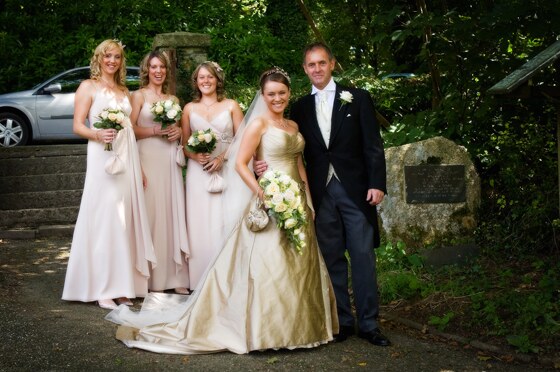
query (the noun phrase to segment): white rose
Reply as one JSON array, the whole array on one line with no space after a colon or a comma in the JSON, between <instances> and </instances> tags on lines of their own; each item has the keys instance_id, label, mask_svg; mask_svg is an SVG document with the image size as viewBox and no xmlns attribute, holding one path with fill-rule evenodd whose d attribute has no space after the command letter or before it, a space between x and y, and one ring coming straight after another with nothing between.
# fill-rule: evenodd
<instances>
[{"instance_id":1,"label":"white rose","mask_svg":"<svg viewBox=\"0 0 560 372\"><path fill-rule=\"evenodd\" d=\"M279 193L279 189L277 184L273 183L268 184L265 189L265 194L268 195L275 195Z\"/></svg>"},{"instance_id":2,"label":"white rose","mask_svg":"<svg viewBox=\"0 0 560 372\"><path fill-rule=\"evenodd\" d=\"M125 117L124 113L120 112L117 114L116 115L116 120L118 123L122 123Z\"/></svg>"},{"instance_id":3,"label":"white rose","mask_svg":"<svg viewBox=\"0 0 560 372\"><path fill-rule=\"evenodd\" d=\"M112 113L109 113L107 117L110 121L115 122L117 118L117 115L116 114L111 112Z\"/></svg>"},{"instance_id":4,"label":"white rose","mask_svg":"<svg viewBox=\"0 0 560 372\"><path fill-rule=\"evenodd\" d=\"M189 137L188 141L188 145L192 145L191 146L193 145L195 140L194 139L193 137Z\"/></svg>"},{"instance_id":5,"label":"white rose","mask_svg":"<svg viewBox=\"0 0 560 372\"><path fill-rule=\"evenodd\" d=\"M166 100L163 105L166 109L170 109L173 105L175 103L171 100Z\"/></svg>"},{"instance_id":6,"label":"white rose","mask_svg":"<svg viewBox=\"0 0 560 372\"><path fill-rule=\"evenodd\" d=\"M304 232L300 232L297 234L299 239L301 240L305 240L305 236L306 237Z\"/></svg>"},{"instance_id":7,"label":"white rose","mask_svg":"<svg viewBox=\"0 0 560 372\"><path fill-rule=\"evenodd\" d=\"M289 202L293 201L295 198L295 194L292 190L288 189L283 194L285 200Z\"/></svg>"},{"instance_id":8,"label":"white rose","mask_svg":"<svg viewBox=\"0 0 560 372\"><path fill-rule=\"evenodd\" d=\"M263 176L264 178L269 180L273 180L275 176L274 177L274 172L269 170L270 171L266 171Z\"/></svg>"},{"instance_id":9,"label":"white rose","mask_svg":"<svg viewBox=\"0 0 560 372\"><path fill-rule=\"evenodd\" d=\"M351 103L353 99L353 95L348 91L342 91L340 94L340 99L345 102L347 103Z\"/></svg>"},{"instance_id":10,"label":"white rose","mask_svg":"<svg viewBox=\"0 0 560 372\"><path fill-rule=\"evenodd\" d=\"M162 106L158 105L155 108L155 113L157 114L161 114L164 110Z\"/></svg>"},{"instance_id":11,"label":"white rose","mask_svg":"<svg viewBox=\"0 0 560 372\"><path fill-rule=\"evenodd\" d=\"M109 114L107 110L103 110L100 115L101 118L103 119L107 119L108 115Z\"/></svg>"},{"instance_id":12,"label":"white rose","mask_svg":"<svg viewBox=\"0 0 560 372\"><path fill-rule=\"evenodd\" d=\"M175 103L172 107L172 109L176 110L178 112L182 111L181 110L181 108L179 104Z\"/></svg>"},{"instance_id":13,"label":"white rose","mask_svg":"<svg viewBox=\"0 0 560 372\"><path fill-rule=\"evenodd\" d=\"M272 195L271 201L274 205L283 204L283 199L281 194L277 193ZM286 206L284 204L284 208L281 210L277 210L277 212L282 212L286 210Z\"/></svg>"},{"instance_id":14,"label":"white rose","mask_svg":"<svg viewBox=\"0 0 560 372\"><path fill-rule=\"evenodd\" d=\"M167 112L167 117L170 119L174 119L177 115L177 111L173 109L172 109Z\"/></svg>"},{"instance_id":15,"label":"white rose","mask_svg":"<svg viewBox=\"0 0 560 372\"><path fill-rule=\"evenodd\" d=\"M204 139L206 143L210 143L211 142L213 138L212 134L208 133L207 133L205 134L204 135Z\"/></svg>"},{"instance_id":16,"label":"white rose","mask_svg":"<svg viewBox=\"0 0 560 372\"><path fill-rule=\"evenodd\" d=\"M197 137L197 139L201 142L203 142L205 138L204 134L200 133L202 134L198 134Z\"/></svg>"},{"instance_id":17,"label":"white rose","mask_svg":"<svg viewBox=\"0 0 560 372\"><path fill-rule=\"evenodd\" d=\"M290 218L285 221L284 226L286 229L290 229L296 225L297 221L295 219L291 218Z\"/></svg>"},{"instance_id":18,"label":"white rose","mask_svg":"<svg viewBox=\"0 0 560 372\"><path fill-rule=\"evenodd\" d=\"M292 180L290 176L283 174L285 175L280 176L278 181L284 184L289 185Z\"/></svg>"}]
</instances>

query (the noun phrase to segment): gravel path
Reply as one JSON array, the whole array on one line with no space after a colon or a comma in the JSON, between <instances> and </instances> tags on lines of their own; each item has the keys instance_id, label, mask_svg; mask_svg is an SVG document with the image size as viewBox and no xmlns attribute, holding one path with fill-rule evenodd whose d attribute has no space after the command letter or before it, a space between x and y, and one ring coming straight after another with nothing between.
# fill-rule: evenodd
<instances>
[{"instance_id":1,"label":"gravel path","mask_svg":"<svg viewBox=\"0 0 560 372\"><path fill-rule=\"evenodd\" d=\"M383 328L393 343L393 347L383 348L373 346L361 339L353 337L342 343L333 343L310 350L253 352L247 355L238 355L227 353L191 356L163 355L137 350L128 349L114 338L116 326L103 319L106 311L92 304L72 303L60 301L71 238L50 238L26 240L0 240L0 371L53 371L68 370L125 371L129 370L156 371L192 370L217 371L281 371L304 370L320 371L343 370L398 371L524 371L542 368L538 366L504 362L496 358L481 357L474 348L466 349L457 344L437 342L429 339L422 339L396 325L385 323ZM140 300L135 300L136 307L140 305Z\"/></svg>"}]
</instances>

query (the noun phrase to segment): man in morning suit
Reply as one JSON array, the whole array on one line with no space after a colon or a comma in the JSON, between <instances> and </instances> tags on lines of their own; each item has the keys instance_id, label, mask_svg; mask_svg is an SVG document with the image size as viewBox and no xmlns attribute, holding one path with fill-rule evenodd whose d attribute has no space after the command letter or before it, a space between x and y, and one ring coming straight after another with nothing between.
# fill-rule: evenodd
<instances>
[{"instance_id":1,"label":"man in morning suit","mask_svg":"<svg viewBox=\"0 0 560 372\"><path fill-rule=\"evenodd\" d=\"M381 333L377 321L379 310L376 269L375 247L379 247L379 236L376 207L383 199L386 192L386 169L383 145L371 97L366 90L343 87L335 83L332 76L336 61L329 47L322 43L313 43L305 47L303 68L312 84L311 94L304 96L292 105L290 117L297 123L306 143L304 153L310 190L316 215L315 221L318 242L328 269L336 296L340 330L335 339L340 342L355 333L355 320L351 310L351 304L348 287L348 262L345 251L349 253L357 317L358 335L375 345L388 346L391 342Z\"/></svg>"}]
</instances>

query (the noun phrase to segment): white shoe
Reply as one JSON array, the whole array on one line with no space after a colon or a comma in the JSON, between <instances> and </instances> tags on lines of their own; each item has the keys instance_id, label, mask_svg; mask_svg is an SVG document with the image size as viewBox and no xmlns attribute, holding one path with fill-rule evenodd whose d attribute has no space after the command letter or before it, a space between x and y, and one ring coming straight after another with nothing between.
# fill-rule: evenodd
<instances>
[{"instance_id":1,"label":"white shoe","mask_svg":"<svg viewBox=\"0 0 560 372\"><path fill-rule=\"evenodd\" d=\"M113 310L117 308L118 307L116 303L111 299L107 299L109 300L98 300L97 302L99 307L104 309Z\"/></svg>"}]
</instances>

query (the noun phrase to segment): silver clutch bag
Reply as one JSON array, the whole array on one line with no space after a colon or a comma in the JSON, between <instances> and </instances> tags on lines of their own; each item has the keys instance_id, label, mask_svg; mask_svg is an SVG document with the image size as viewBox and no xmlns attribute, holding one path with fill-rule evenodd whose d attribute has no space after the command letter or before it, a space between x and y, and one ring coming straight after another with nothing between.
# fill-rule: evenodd
<instances>
[{"instance_id":1,"label":"silver clutch bag","mask_svg":"<svg viewBox=\"0 0 560 372\"><path fill-rule=\"evenodd\" d=\"M247 215L245 219L247 227L253 232L257 232L262 230L266 227L269 222L269 217L265 210L262 208L262 204L261 199L257 197L254 205L251 209Z\"/></svg>"}]
</instances>

